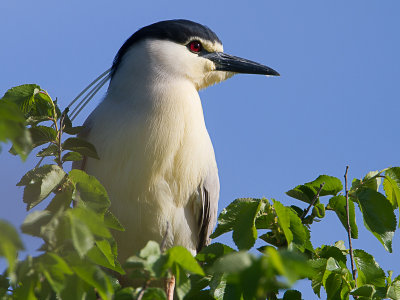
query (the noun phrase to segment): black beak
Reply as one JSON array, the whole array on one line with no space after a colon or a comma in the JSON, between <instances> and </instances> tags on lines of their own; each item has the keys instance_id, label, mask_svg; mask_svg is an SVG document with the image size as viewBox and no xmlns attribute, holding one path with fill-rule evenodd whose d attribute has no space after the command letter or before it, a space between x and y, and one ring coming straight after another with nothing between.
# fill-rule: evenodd
<instances>
[{"instance_id":1,"label":"black beak","mask_svg":"<svg viewBox=\"0 0 400 300\"><path fill-rule=\"evenodd\" d=\"M253 74L257 74L275 76L281 76L278 72L268 67L263 65L256 62L245 59L220 52L213 52L205 54L201 56L214 62L216 66L216 70L221 71L227 71L237 73Z\"/></svg>"}]
</instances>

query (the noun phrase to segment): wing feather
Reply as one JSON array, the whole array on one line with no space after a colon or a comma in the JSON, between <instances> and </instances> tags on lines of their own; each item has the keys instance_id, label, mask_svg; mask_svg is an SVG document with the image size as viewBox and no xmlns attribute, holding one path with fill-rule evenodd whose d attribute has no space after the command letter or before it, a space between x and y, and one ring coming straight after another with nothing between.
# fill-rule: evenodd
<instances>
[{"instance_id":1,"label":"wing feather","mask_svg":"<svg viewBox=\"0 0 400 300\"><path fill-rule=\"evenodd\" d=\"M208 175L203 182L199 187L199 193L202 206L200 207L202 208L198 222L199 224L199 232L198 236L197 253L206 245L210 244L211 240L209 237L213 230L217 220L217 215L219 195L220 186L219 181L218 172L219 171L215 170Z\"/></svg>"}]
</instances>

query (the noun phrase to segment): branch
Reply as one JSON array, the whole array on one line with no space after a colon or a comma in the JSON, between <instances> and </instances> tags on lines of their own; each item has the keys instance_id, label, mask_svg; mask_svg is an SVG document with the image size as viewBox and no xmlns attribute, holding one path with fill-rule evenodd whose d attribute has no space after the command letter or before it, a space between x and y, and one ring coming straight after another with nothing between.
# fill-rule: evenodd
<instances>
[{"instance_id":1,"label":"branch","mask_svg":"<svg viewBox=\"0 0 400 300\"><path fill-rule=\"evenodd\" d=\"M355 281L355 287L357 287L356 279L357 275L357 270L354 265L354 258L352 245L351 234L351 230L349 212L349 198L348 193L349 195L348 185L348 181L347 177L349 166L346 166L345 175L344 173L345 184L345 188L346 206L347 226L347 231L349 244L349 248L351 263L352 272L353 278Z\"/></svg>"},{"instance_id":2,"label":"branch","mask_svg":"<svg viewBox=\"0 0 400 300\"><path fill-rule=\"evenodd\" d=\"M58 132L58 145L57 143L58 151L58 164L62 169L62 150L63 152L62 145L62 137L64 125L64 120L67 112L67 108L61 115L59 119L59 124L60 124Z\"/></svg>"},{"instance_id":3,"label":"branch","mask_svg":"<svg viewBox=\"0 0 400 300\"><path fill-rule=\"evenodd\" d=\"M140 291L138 295L137 300L142 300L145 290L148 288L151 282L151 281L150 277L149 279L147 279L143 285L141 290Z\"/></svg>"},{"instance_id":4,"label":"branch","mask_svg":"<svg viewBox=\"0 0 400 300\"><path fill-rule=\"evenodd\" d=\"M316 202L319 197L319 195L322 189L325 184L325 182L321 183L320 187L317 193L314 197L310 204L307 208L303 213L301 217L301 220L304 221L304 220L312 206L314 206Z\"/></svg>"}]
</instances>

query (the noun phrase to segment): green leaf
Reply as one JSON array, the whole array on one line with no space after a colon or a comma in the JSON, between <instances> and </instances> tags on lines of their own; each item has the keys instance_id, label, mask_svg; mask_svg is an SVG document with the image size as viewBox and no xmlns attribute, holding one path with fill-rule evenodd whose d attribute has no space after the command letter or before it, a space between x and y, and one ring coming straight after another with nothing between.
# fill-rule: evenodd
<instances>
[{"instance_id":1,"label":"green leaf","mask_svg":"<svg viewBox=\"0 0 400 300\"><path fill-rule=\"evenodd\" d=\"M3 100L12 102L18 106L27 118L32 116L37 117L53 117L53 102L47 93L43 90L36 84L25 84L10 89L4 94Z\"/></svg>"},{"instance_id":2,"label":"green leaf","mask_svg":"<svg viewBox=\"0 0 400 300\"><path fill-rule=\"evenodd\" d=\"M45 90L41 90L34 95L34 100L35 108L34 113L30 112L31 117L33 115L42 117L46 117L46 116L50 117L54 117L54 104L52 100Z\"/></svg>"},{"instance_id":3,"label":"green leaf","mask_svg":"<svg viewBox=\"0 0 400 300\"><path fill-rule=\"evenodd\" d=\"M335 212L346 231L347 233L347 220L346 203L346 199L343 195L340 195L330 198L329 202L328 209L332 209ZM349 216L351 231L351 237L355 239L359 238L358 237L358 228L356 223L355 210L355 206L353 202L354 201L349 200Z\"/></svg>"},{"instance_id":4,"label":"green leaf","mask_svg":"<svg viewBox=\"0 0 400 300\"><path fill-rule=\"evenodd\" d=\"M18 106L12 103L6 101L0 100L0 142L7 142L9 139L13 144L13 148L16 154L20 156L22 160L25 160L32 149L32 141L28 130L25 125L25 118Z\"/></svg>"},{"instance_id":5,"label":"green leaf","mask_svg":"<svg viewBox=\"0 0 400 300\"><path fill-rule=\"evenodd\" d=\"M71 240L70 233L70 226L68 221L63 210L58 210L58 211L49 215L43 214L42 216L38 213L36 220L32 216L32 221L24 223L24 232L27 232L32 235L40 236L45 242L44 248L42 250L54 249L64 245L63 243L67 238L68 242ZM48 213L50 211L44 211Z\"/></svg>"},{"instance_id":6,"label":"green leaf","mask_svg":"<svg viewBox=\"0 0 400 300\"><path fill-rule=\"evenodd\" d=\"M32 170L25 174L17 185L18 186L25 186L23 200L27 205L27 210L29 210L38 204L43 200L49 196L60 184L63 180L66 174L59 166L55 165L45 165L38 168Z\"/></svg>"},{"instance_id":7,"label":"green leaf","mask_svg":"<svg viewBox=\"0 0 400 300\"><path fill-rule=\"evenodd\" d=\"M40 91L40 86L33 84L25 84L18 86L14 87L8 90L3 97L2 100L6 100L12 102L18 106L22 110L24 114L29 114L30 110L34 110L34 95Z\"/></svg>"},{"instance_id":8,"label":"green leaf","mask_svg":"<svg viewBox=\"0 0 400 300\"><path fill-rule=\"evenodd\" d=\"M189 277L190 284L185 285L190 287L190 291L187 292L185 296L185 300L192 299L196 299L213 300L215 299L211 297L211 290L212 288L210 286L210 290L203 290L206 288L210 285L211 285L211 278L207 276L207 277L202 276L194 274L192 274Z\"/></svg>"},{"instance_id":9,"label":"green leaf","mask_svg":"<svg viewBox=\"0 0 400 300\"><path fill-rule=\"evenodd\" d=\"M64 284L65 288L62 290L61 295L61 299L66 300L73 300L77 299L81 300L90 299L97 299L97 294L96 296L95 289L75 275L72 276L66 276L66 279Z\"/></svg>"},{"instance_id":10,"label":"green leaf","mask_svg":"<svg viewBox=\"0 0 400 300\"><path fill-rule=\"evenodd\" d=\"M63 149L72 151L77 152L83 155L84 156L86 156L94 158L99 159L97 152L94 146L90 143L85 140L81 139L82 138L71 137L66 140L62 145Z\"/></svg>"},{"instance_id":11,"label":"green leaf","mask_svg":"<svg viewBox=\"0 0 400 300\"><path fill-rule=\"evenodd\" d=\"M387 198L391 203L393 207L393 208L400 207L400 167L394 167L386 170L383 185Z\"/></svg>"},{"instance_id":12,"label":"green leaf","mask_svg":"<svg viewBox=\"0 0 400 300\"><path fill-rule=\"evenodd\" d=\"M71 135L75 135L81 132L81 131L84 127L83 126L69 127L66 126L63 130L63 132Z\"/></svg>"},{"instance_id":13,"label":"green leaf","mask_svg":"<svg viewBox=\"0 0 400 300\"><path fill-rule=\"evenodd\" d=\"M127 287L122 289L121 289L117 291L116 292L114 296L114 300L136 300L136 297L134 297L134 289L131 287Z\"/></svg>"},{"instance_id":14,"label":"green leaf","mask_svg":"<svg viewBox=\"0 0 400 300\"><path fill-rule=\"evenodd\" d=\"M33 116L31 115L26 118L26 125L36 126L37 125L40 123L48 121L50 121L49 117L47 116Z\"/></svg>"},{"instance_id":15,"label":"green leaf","mask_svg":"<svg viewBox=\"0 0 400 300\"><path fill-rule=\"evenodd\" d=\"M72 124L72 122L68 114L69 113L69 109L68 107L64 109L63 113L62 113L64 118L63 119L63 126L64 124L63 132L65 132L69 134L68 132L70 132L75 130L75 128L82 127L84 126L73 127ZM66 129L67 131L67 132L65 131ZM56 107L58 108L57 105Z\"/></svg>"},{"instance_id":16,"label":"green leaf","mask_svg":"<svg viewBox=\"0 0 400 300\"><path fill-rule=\"evenodd\" d=\"M34 211L27 216L21 226L21 229L23 233L39 237L41 236L41 227L49 223L53 216L51 212L46 210L36 210L38 211Z\"/></svg>"},{"instance_id":17,"label":"green leaf","mask_svg":"<svg viewBox=\"0 0 400 300\"><path fill-rule=\"evenodd\" d=\"M325 215L325 206L321 203L317 203L313 208L312 212L312 216L318 217L319 218L323 218Z\"/></svg>"},{"instance_id":18,"label":"green leaf","mask_svg":"<svg viewBox=\"0 0 400 300\"><path fill-rule=\"evenodd\" d=\"M325 290L327 294L327 300L332 300L341 299L340 295L342 282L342 278L340 274L330 272L326 272L325 274L326 276L323 281Z\"/></svg>"},{"instance_id":19,"label":"green leaf","mask_svg":"<svg viewBox=\"0 0 400 300\"><path fill-rule=\"evenodd\" d=\"M115 266L115 258L113 253L111 247L110 243L105 239L101 240L96 241L96 245L106 258L109 263L113 266Z\"/></svg>"},{"instance_id":20,"label":"green leaf","mask_svg":"<svg viewBox=\"0 0 400 300\"><path fill-rule=\"evenodd\" d=\"M307 203L311 203L313 199L317 192L312 187L305 185L299 185L292 189L286 192L287 195L291 197L302 201Z\"/></svg>"},{"instance_id":21,"label":"green leaf","mask_svg":"<svg viewBox=\"0 0 400 300\"><path fill-rule=\"evenodd\" d=\"M103 300L112 299L113 289L112 284L108 276L98 267L88 262L83 260L79 261L77 256L73 259L75 262L71 267L76 274L83 280L93 287L95 287L100 296Z\"/></svg>"},{"instance_id":22,"label":"green leaf","mask_svg":"<svg viewBox=\"0 0 400 300\"><path fill-rule=\"evenodd\" d=\"M36 156L38 157L55 156L58 154L58 147L56 145L52 144L47 147L42 149L42 150L38 152Z\"/></svg>"},{"instance_id":23,"label":"green leaf","mask_svg":"<svg viewBox=\"0 0 400 300\"><path fill-rule=\"evenodd\" d=\"M153 241L150 240L143 249L142 248L139 254L140 257L147 259L151 257L155 257L158 258L161 254L161 252L159 244L157 242Z\"/></svg>"},{"instance_id":24,"label":"green leaf","mask_svg":"<svg viewBox=\"0 0 400 300\"><path fill-rule=\"evenodd\" d=\"M396 226L396 218L389 200L380 193L368 188L363 188L358 190L357 194L356 194L364 220L367 229L372 232L383 245L387 251L392 252L392 240Z\"/></svg>"},{"instance_id":25,"label":"green leaf","mask_svg":"<svg viewBox=\"0 0 400 300\"><path fill-rule=\"evenodd\" d=\"M211 286L210 287L210 294L213 298L211 299L222 300L223 300L225 295L226 295L227 279L228 276L225 274L217 273L212 276L211 280L207 285Z\"/></svg>"},{"instance_id":26,"label":"green leaf","mask_svg":"<svg viewBox=\"0 0 400 300\"><path fill-rule=\"evenodd\" d=\"M124 265L125 268L128 269L147 269L146 266L146 260L140 257L136 256L130 256L126 261ZM159 257L155 259L157 260ZM141 275L140 277L142 277ZM144 276L143 277L144 279Z\"/></svg>"},{"instance_id":27,"label":"green leaf","mask_svg":"<svg viewBox=\"0 0 400 300\"><path fill-rule=\"evenodd\" d=\"M257 259L250 267L244 270L238 275L240 282L240 287L242 291L244 299L255 299L257 294L264 294L263 289L260 285L262 286L264 282L268 280L264 273L263 264L261 259ZM232 275L227 278L232 283L236 281Z\"/></svg>"},{"instance_id":28,"label":"green leaf","mask_svg":"<svg viewBox=\"0 0 400 300\"><path fill-rule=\"evenodd\" d=\"M72 240L74 247L77 251L80 256L84 257L85 255L94 245L95 240L92 232L86 224L78 217L72 212L76 209L67 212L70 222L70 228Z\"/></svg>"},{"instance_id":29,"label":"green leaf","mask_svg":"<svg viewBox=\"0 0 400 300\"><path fill-rule=\"evenodd\" d=\"M365 297L366 297L369 299L373 299L373 297L376 291L374 286L372 285L364 285L352 291L351 292L350 294L354 296Z\"/></svg>"},{"instance_id":30,"label":"green leaf","mask_svg":"<svg viewBox=\"0 0 400 300\"><path fill-rule=\"evenodd\" d=\"M5 299L8 299L3 296L6 294L10 287L10 283L9 279L5 276L4 275L0 275L0 297L4 297L4 300ZM0 298L1 299L3 299L3 298Z\"/></svg>"},{"instance_id":31,"label":"green leaf","mask_svg":"<svg viewBox=\"0 0 400 300\"><path fill-rule=\"evenodd\" d=\"M220 258L212 265L211 270L215 273L238 273L251 266L254 261L255 261L255 257L251 254L243 251L238 251L240 252L235 252L225 255Z\"/></svg>"},{"instance_id":32,"label":"green leaf","mask_svg":"<svg viewBox=\"0 0 400 300\"><path fill-rule=\"evenodd\" d=\"M255 223L256 228L259 229L272 229L273 225L275 222L275 214L268 211L269 212L264 212L261 214L257 216Z\"/></svg>"},{"instance_id":33,"label":"green leaf","mask_svg":"<svg viewBox=\"0 0 400 300\"><path fill-rule=\"evenodd\" d=\"M273 204L278 218L278 223L281 227L285 235L289 248L294 247L298 248L300 251L304 251L307 239L307 235L306 230L300 219L295 211L288 207L283 206L279 201L273 200Z\"/></svg>"},{"instance_id":34,"label":"green leaf","mask_svg":"<svg viewBox=\"0 0 400 300\"><path fill-rule=\"evenodd\" d=\"M174 274L176 283L175 292L176 295L179 300L183 300L185 297L189 292L191 288L191 283L186 273L182 267L178 265L174 265L172 272Z\"/></svg>"},{"instance_id":35,"label":"green leaf","mask_svg":"<svg viewBox=\"0 0 400 300\"><path fill-rule=\"evenodd\" d=\"M145 300L167 300L167 297L163 289L159 288L147 288L143 295L142 299Z\"/></svg>"},{"instance_id":36,"label":"green leaf","mask_svg":"<svg viewBox=\"0 0 400 300\"><path fill-rule=\"evenodd\" d=\"M35 279L32 277L26 277L23 283L24 284L21 284L14 290L13 295L14 299L34 300L37 300L37 297L35 296L34 289L36 285Z\"/></svg>"},{"instance_id":37,"label":"green leaf","mask_svg":"<svg viewBox=\"0 0 400 300\"><path fill-rule=\"evenodd\" d=\"M322 183L325 183L320 193L320 196L333 195L333 196L340 192L343 188L341 181L337 178L332 176L324 175L320 175L318 178L311 182L306 184L318 191Z\"/></svg>"},{"instance_id":38,"label":"green leaf","mask_svg":"<svg viewBox=\"0 0 400 300\"><path fill-rule=\"evenodd\" d=\"M65 154L62 158L62 162L69 161L80 161L84 158L83 157L80 153L76 152L69 152Z\"/></svg>"},{"instance_id":39,"label":"green leaf","mask_svg":"<svg viewBox=\"0 0 400 300\"><path fill-rule=\"evenodd\" d=\"M339 272L338 271L340 270L340 266L338 262L337 262L335 258L331 257L329 257L327 261L326 270L331 271Z\"/></svg>"},{"instance_id":40,"label":"green leaf","mask_svg":"<svg viewBox=\"0 0 400 300\"><path fill-rule=\"evenodd\" d=\"M358 274L357 281L357 285L360 286L368 284L371 284L377 287L385 287L385 274L383 270L379 266L376 262L372 255L369 254L362 250L355 249L354 252L354 260L357 268Z\"/></svg>"},{"instance_id":41,"label":"green leaf","mask_svg":"<svg viewBox=\"0 0 400 300\"><path fill-rule=\"evenodd\" d=\"M325 183L319 195L322 196L331 195L335 195L343 189L342 183L338 178L326 175L321 175L313 181L303 184L305 185L300 185L291 190L285 193L289 196L308 203L311 203L314 197L317 193L322 183Z\"/></svg>"},{"instance_id":42,"label":"green leaf","mask_svg":"<svg viewBox=\"0 0 400 300\"><path fill-rule=\"evenodd\" d=\"M142 250L141 248L139 255L141 257L133 256L129 257L125 264L126 268L134 268L132 269L139 268L144 269L149 272L151 276L160 277L165 276L166 270L172 266L167 265L167 259L166 255L162 255L161 252L160 247L158 243L150 240Z\"/></svg>"},{"instance_id":43,"label":"green leaf","mask_svg":"<svg viewBox=\"0 0 400 300\"><path fill-rule=\"evenodd\" d=\"M255 225L255 219L260 210L261 206L261 202L248 201L250 202L244 202L247 204L241 206L241 210L237 215L236 221L233 227L233 233L232 238L239 250L247 250L251 248L254 244L257 238L257 231Z\"/></svg>"},{"instance_id":44,"label":"green leaf","mask_svg":"<svg viewBox=\"0 0 400 300\"><path fill-rule=\"evenodd\" d=\"M181 246L175 246L169 249L168 249L166 253L168 258L166 263L166 267L169 268L173 268L174 265L178 265L183 269L192 274L205 275L204 272L200 266L190 252L185 248Z\"/></svg>"},{"instance_id":45,"label":"green leaf","mask_svg":"<svg viewBox=\"0 0 400 300\"><path fill-rule=\"evenodd\" d=\"M387 291L387 297L391 298L389 299L393 299L397 300L400 299L400 280L394 280L390 285Z\"/></svg>"},{"instance_id":46,"label":"green leaf","mask_svg":"<svg viewBox=\"0 0 400 300\"><path fill-rule=\"evenodd\" d=\"M63 290L65 282L65 276L74 274L66 262L59 256L54 253L47 252L36 259L36 260L39 265L40 270L46 278L49 283L54 291L58 294Z\"/></svg>"},{"instance_id":47,"label":"green leaf","mask_svg":"<svg viewBox=\"0 0 400 300\"><path fill-rule=\"evenodd\" d=\"M382 178L378 177L382 172L383 171L371 171L362 179L362 183L364 188L368 188L373 190L378 191L381 183L381 179Z\"/></svg>"},{"instance_id":48,"label":"green leaf","mask_svg":"<svg viewBox=\"0 0 400 300\"><path fill-rule=\"evenodd\" d=\"M326 270L327 260L326 258L317 258L319 259L310 260L310 264L314 271L315 271L315 275L312 278L312 288L315 294L317 294L319 298L320 296L320 289L323 284L323 278Z\"/></svg>"},{"instance_id":49,"label":"green leaf","mask_svg":"<svg viewBox=\"0 0 400 300\"><path fill-rule=\"evenodd\" d=\"M273 201L274 207L276 214L278 218L278 223L282 229L286 238L288 246L293 240L293 234L291 230L290 229L290 209L286 207L278 201L274 200Z\"/></svg>"},{"instance_id":50,"label":"green leaf","mask_svg":"<svg viewBox=\"0 0 400 300\"><path fill-rule=\"evenodd\" d=\"M76 189L75 198L74 200L78 201L83 201L83 203L96 212L104 214L110 206L110 201L108 197L107 193L105 189L97 179L93 176L87 174L83 171L74 169L69 172L69 178L71 182L75 185Z\"/></svg>"},{"instance_id":51,"label":"green leaf","mask_svg":"<svg viewBox=\"0 0 400 300\"><path fill-rule=\"evenodd\" d=\"M351 275L345 263L346 258L341 254L339 249L335 247L324 246L320 249L316 249L316 253L328 258L320 258L308 261L315 271L314 276L309 276L312 280L312 287L315 293L320 297L320 289L323 285L327 294L327 299L348 299L349 290L349 286L351 286Z\"/></svg>"},{"instance_id":52,"label":"green leaf","mask_svg":"<svg viewBox=\"0 0 400 300\"><path fill-rule=\"evenodd\" d=\"M111 247L108 242L108 246L105 246L101 244L105 241L104 240L102 241L96 241L96 247L93 247L87 252L86 257L94 263L103 267L105 267L121 274L125 274L125 272L117 260L116 257L112 251ZM100 243L100 247L99 248L99 243Z\"/></svg>"},{"instance_id":53,"label":"green leaf","mask_svg":"<svg viewBox=\"0 0 400 300\"><path fill-rule=\"evenodd\" d=\"M28 128L33 142L33 146L34 148L49 142L55 142L57 138L57 132L53 128L45 126L36 126L34 127Z\"/></svg>"},{"instance_id":54,"label":"green leaf","mask_svg":"<svg viewBox=\"0 0 400 300\"><path fill-rule=\"evenodd\" d=\"M14 272L17 260L17 254L19 250L24 250L24 247L21 241L18 233L12 225L5 221L0 220L0 255L6 258L9 267L8 270L9 276L14 282L16 278Z\"/></svg>"},{"instance_id":55,"label":"green leaf","mask_svg":"<svg viewBox=\"0 0 400 300\"><path fill-rule=\"evenodd\" d=\"M296 290L287 290L284 295L283 298L283 300L302 300L301 294L302 293Z\"/></svg>"},{"instance_id":56,"label":"green leaf","mask_svg":"<svg viewBox=\"0 0 400 300\"><path fill-rule=\"evenodd\" d=\"M71 206L72 196L72 191L68 190L63 190L62 192L58 192L54 197L46 208L46 210L50 211L54 213L58 211L62 208L64 210L65 210Z\"/></svg>"},{"instance_id":57,"label":"green leaf","mask_svg":"<svg viewBox=\"0 0 400 300\"><path fill-rule=\"evenodd\" d=\"M197 254L196 259L201 262L206 262L210 264L214 263L217 259L229 253L235 252L235 250L226 245L219 243L213 243L206 247L205 247Z\"/></svg>"},{"instance_id":58,"label":"green leaf","mask_svg":"<svg viewBox=\"0 0 400 300\"><path fill-rule=\"evenodd\" d=\"M336 247L342 251L347 252L347 249L343 240L338 240L340 241L336 241L334 245Z\"/></svg>"},{"instance_id":59,"label":"green leaf","mask_svg":"<svg viewBox=\"0 0 400 300\"><path fill-rule=\"evenodd\" d=\"M102 219L102 216L97 214L93 211L80 206L79 206L77 207L76 207L72 210L68 211L68 212L71 216L72 214L74 219L78 219L87 226L92 234L98 236L98 237L111 238L111 234L110 232L104 223Z\"/></svg>"},{"instance_id":60,"label":"green leaf","mask_svg":"<svg viewBox=\"0 0 400 300\"><path fill-rule=\"evenodd\" d=\"M267 260L266 268L269 269L271 265L275 269L278 275L285 276L288 280L291 285L296 281L301 278L309 277L313 277L314 271L308 263L305 256L300 253L293 251L286 250L282 250L278 251L273 247L267 247L265 253L265 257L260 258L263 260Z\"/></svg>"},{"instance_id":61,"label":"green leaf","mask_svg":"<svg viewBox=\"0 0 400 300\"><path fill-rule=\"evenodd\" d=\"M324 258L328 259L332 257L333 258L339 263L341 267L346 267L346 256L344 255L342 250L335 246L330 246L324 245L320 248L316 249L315 254L320 258Z\"/></svg>"},{"instance_id":62,"label":"green leaf","mask_svg":"<svg viewBox=\"0 0 400 300\"><path fill-rule=\"evenodd\" d=\"M227 207L223 209L218 218L218 224L216 229L210 237L215 238L221 235L230 231L234 230L235 227L240 214L244 210L248 207L252 207L252 208L257 207L262 200L259 199L244 198L240 199L237 199L230 203ZM245 222L247 221L242 219L246 219L246 217L242 215L241 222ZM251 228L251 233L253 233L252 226ZM253 210L250 208L250 212ZM247 226L247 230L250 228ZM246 223L249 224L250 222Z\"/></svg>"},{"instance_id":63,"label":"green leaf","mask_svg":"<svg viewBox=\"0 0 400 300\"><path fill-rule=\"evenodd\" d=\"M104 216L104 224L109 228L120 231L125 231L125 229L116 217L108 210L107 210Z\"/></svg>"}]
</instances>

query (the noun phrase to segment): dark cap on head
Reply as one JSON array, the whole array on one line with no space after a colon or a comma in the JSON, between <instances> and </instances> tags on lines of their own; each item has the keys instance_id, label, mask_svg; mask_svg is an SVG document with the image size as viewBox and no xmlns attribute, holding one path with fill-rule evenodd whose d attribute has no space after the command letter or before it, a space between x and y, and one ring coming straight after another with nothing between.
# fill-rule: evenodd
<instances>
[{"instance_id":1,"label":"dark cap on head","mask_svg":"<svg viewBox=\"0 0 400 300\"><path fill-rule=\"evenodd\" d=\"M111 72L111 78L121 62L122 58L132 45L144 39L149 38L174 41L174 42L182 44L188 41L192 37L197 37L214 42L221 42L216 34L206 26L200 24L189 20L179 19L175 20L168 20L155 23L142 28L135 32L123 45L119 50L114 60Z\"/></svg>"}]
</instances>

